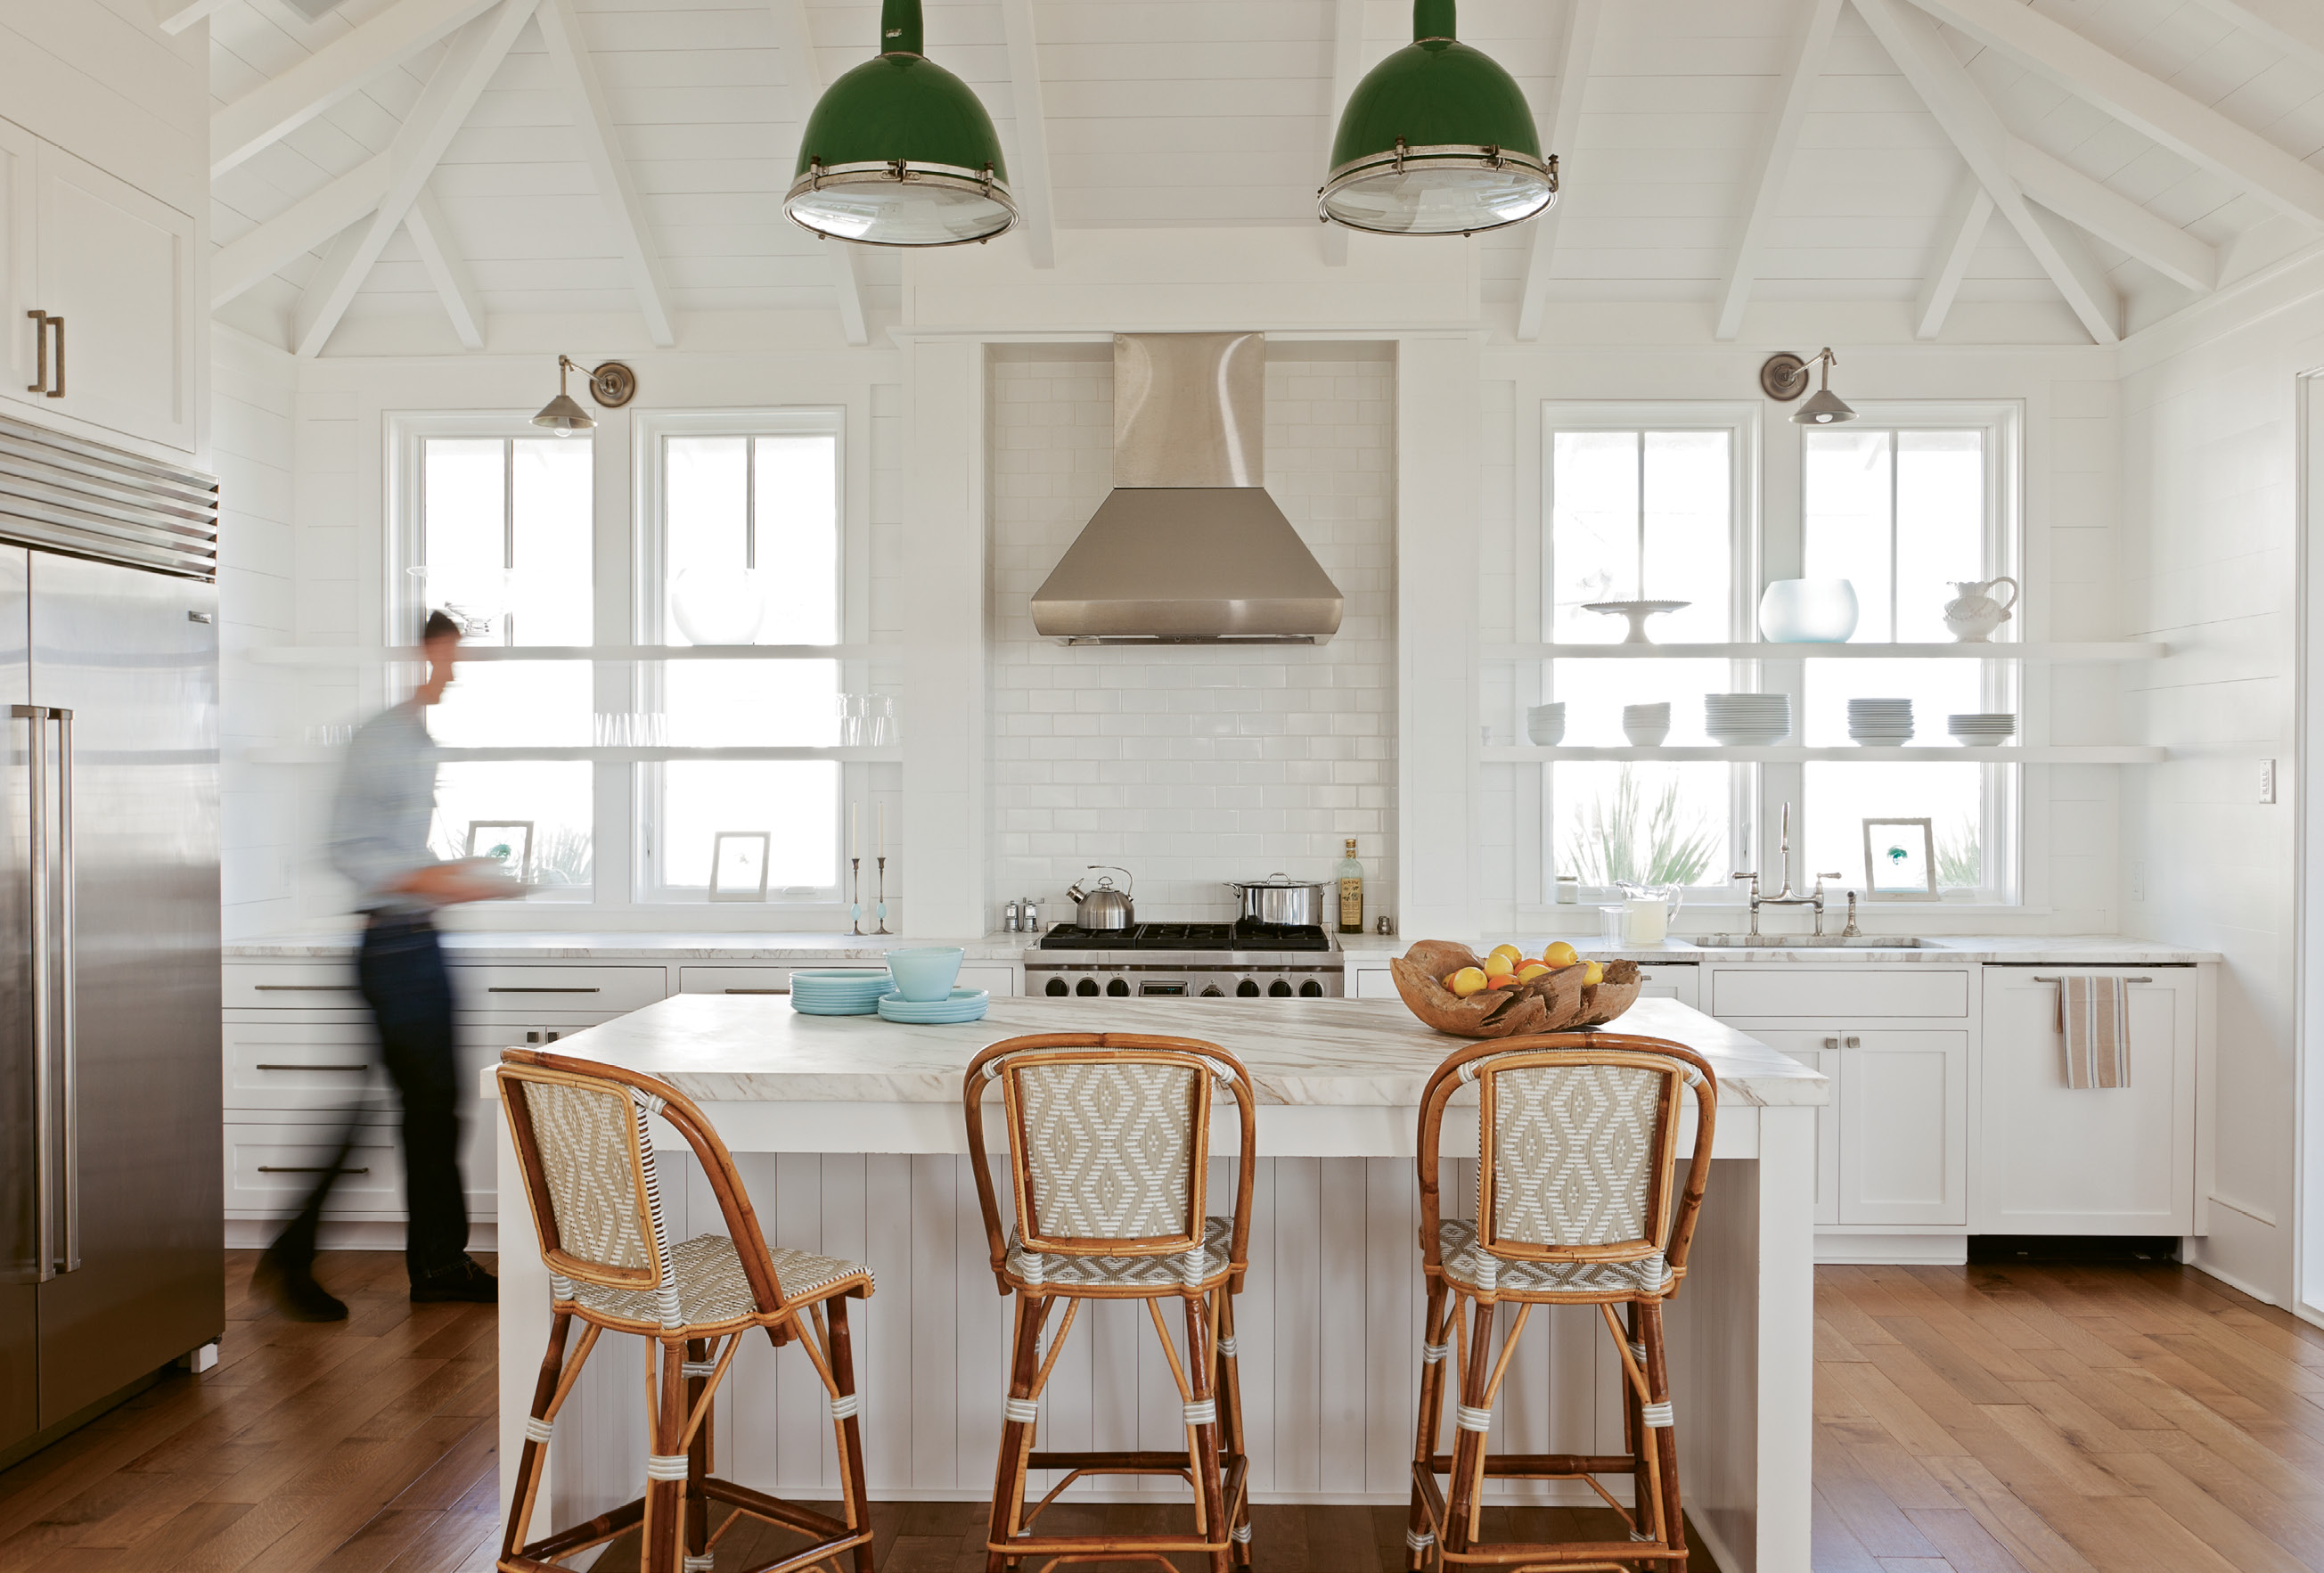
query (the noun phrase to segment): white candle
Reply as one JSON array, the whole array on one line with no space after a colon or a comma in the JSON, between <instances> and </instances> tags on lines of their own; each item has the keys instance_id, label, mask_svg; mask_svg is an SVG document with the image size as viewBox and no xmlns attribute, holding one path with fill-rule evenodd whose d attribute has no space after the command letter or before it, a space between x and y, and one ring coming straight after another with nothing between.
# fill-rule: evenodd
<instances>
[{"instance_id":1,"label":"white candle","mask_svg":"<svg viewBox=\"0 0 2324 1573\"><path fill-rule=\"evenodd\" d=\"M884 859L885 854L885 803L883 800L878 806L878 837L877 854L880 858Z\"/></svg>"},{"instance_id":2,"label":"white candle","mask_svg":"<svg viewBox=\"0 0 2324 1573\"><path fill-rule=\"evenodd\" d=\"M860 856L860 804L851 802L850 812L850 845L851 857Z\"/></svg>"}]
</instances>

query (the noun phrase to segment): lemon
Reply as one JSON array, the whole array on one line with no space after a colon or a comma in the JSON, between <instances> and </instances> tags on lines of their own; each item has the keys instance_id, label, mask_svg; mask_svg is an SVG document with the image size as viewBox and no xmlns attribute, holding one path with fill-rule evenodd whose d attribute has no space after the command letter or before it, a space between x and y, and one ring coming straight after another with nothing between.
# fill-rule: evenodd
<instances>
[{"instance_id":1,"label":"lemon","mask_svg":"<svg viewBox=\"0 0 2324 1573\"><path fill-rule=\"evenodd\" d=\"M1516 976L1519 982L1528 982L1550 973L1553 969L1545 964L1538 961L1533 961L1521 964L1517 971Z\"/></svg>"},{"instance_id":2,"label":"lemon","mask_svg":"<svg viewBox=\"0 0 2324 1573\"><path fill-rule=\"evenodd\" d=\"M1502 972L1510 972L1526 958L1520 949L1514 945L1505 944L1493 948L1487 958L1489 970Z\"/></svg>"},{"instance_id":3,"label":"lemon","mask_svg":"<svg viewBox=\"0 0 2324 1573\"><path fill-rule=\"evenodd\" d=\"M1487 985L1487 977L1482 969L1476 967L1464 967L1454 972L1444 980L1447 987L1458 996L1465 998L1483 990Z\"/></svg>"},{"instance_id":4,"label":"lemon","mask_svg":"<svg viewBox=\"0 0 2324 1573\"><path fill-rule=\"evenodd\" d=\"M1602 963L1595 960L1585 963L1584 985L1593 985L1602 983L1604 976L1604 967Z\"/></svg>"},{"instance_id":5,"label":"lemon","mask_svg":"<svg viewBox=\"0 0 2324 1573\"><path fill-rule=\"evenodd\" d=\"M1551 967L1564 967L1575 964L1579 958L1577 950L1571 943L1559 941L1548 945L1543 952L1542 960Z\"/></svg>"}]
</instances>

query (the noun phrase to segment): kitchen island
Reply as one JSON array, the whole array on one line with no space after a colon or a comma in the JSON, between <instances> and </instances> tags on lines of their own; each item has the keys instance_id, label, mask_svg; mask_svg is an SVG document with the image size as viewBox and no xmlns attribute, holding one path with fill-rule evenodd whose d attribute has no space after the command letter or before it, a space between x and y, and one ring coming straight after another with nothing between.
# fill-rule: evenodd
<instances>
[{"instance_id":1,"label":"kitchen island","mask_svg":"<svg viewBox=\"0 0 2324 1573\"><path fill-rule=\"evenodd\" d=\"M1198 1036L1228 1049L1252 1072L1259 1101L1250 1271L1239 1318L1255 1500L1401 1504L1408 1496L1423 1300L1414 1165L1417 1104L1429 1071L1462 1041L1429 1032L1396 1003L1351 1000L998 1000L982 1022L940 1028L796 1014L781 997L683 995L566 1038L558 1051L659 1076L701 1105L735 1155L770 1242L869 1263L879 1287L860 1315L857 1346L868 1470L874 1499L983 1499L990 1490L1006 1366L1007 1312L989 1270L959 1110L962 1070L983 1045L1020 1033L1084 1030ZM1688 1514L1729 1573L1806 1568L1809 1557L1815 1109L1829 1097L1822 1076L1675 1001L1642 999L1619 1029L1671 1039L1703 1053L1720 1080L1715 1164L1685 1290L1672 1305L1669 1326ZM1179 1399L1133 1303L1088 1307L1044 1402L1045 1437L1059 1448L1179 1446ZM1622 1444L1617 1369L1593 1309L1557 1310L1527 1333L1493 1423L1496 1450L1612 1452ZM763 1343L745 1346L724 1393L715 1444L722 1474L766 1490L805 1498L837 1494L820 1386L802 1362L775 1359ZM562 1523L633 1496L643 1452L642 1389L632 1356L610 1346L586 1373L559 1423L549 1482L551 1520ZM531 1240L512 1231L502 1250L501 1420L504 1497L549 1323L547 1277ZM682 1143L658 1128L673 1239L724 1227ZM1473 1204L1474 1130L1448 1120L1448 1210ZM530 1216L503 1127L500 1216ZM1224 1198L1236 1133L1230 1119L1214 1124L1214 1196ZM1509 1484L1508 1499L1582 1500L1562 1486ZM1135 1500L1176 1485L1100 1481Z\"/></svg>"}]
</instances>

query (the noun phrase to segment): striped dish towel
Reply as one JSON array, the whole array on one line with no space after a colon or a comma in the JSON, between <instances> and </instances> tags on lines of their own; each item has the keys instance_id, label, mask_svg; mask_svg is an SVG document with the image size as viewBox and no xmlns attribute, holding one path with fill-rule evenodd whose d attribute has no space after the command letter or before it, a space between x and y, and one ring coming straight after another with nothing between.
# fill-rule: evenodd
<instances>
[{"instance_id":1,"label":"striped dish towel","mask_svg":"<svg viewBox=\"0 0 2324 1573\"><path fill-rule=\"evenodd\" d=\"M2059 980L2058 1028L2064 1040L2066 1086L2074 1089L2124 1088L2129 1086L2127 981L2119 976L2066 975Z\"/></svg>"}]
</instances>

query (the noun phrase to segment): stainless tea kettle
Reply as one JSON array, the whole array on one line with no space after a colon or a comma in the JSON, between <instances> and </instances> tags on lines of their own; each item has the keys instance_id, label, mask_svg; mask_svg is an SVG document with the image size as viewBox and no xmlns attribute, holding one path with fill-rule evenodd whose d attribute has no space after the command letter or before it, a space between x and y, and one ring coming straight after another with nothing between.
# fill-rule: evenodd
<instances>
[{"instance_id":1,"label":"stainless tea kettle","mask_svg":"<svg viewBox=\"0 0 2324 1573\"><path fill-rule=\"evenodd\" d=\"M1128 888L1132 877L1126 869L1111 865L1090 865L1088 872L1101 874L1094 887L1085 891L1078 881L1065 892L1067 898L1076 902L1076 924L1084 930L1116 931L1128 930L1135 923L1134 901ZM1116 890L1103 870L1124 874L1125 887Z\"/></svg>"}]
</instances>

